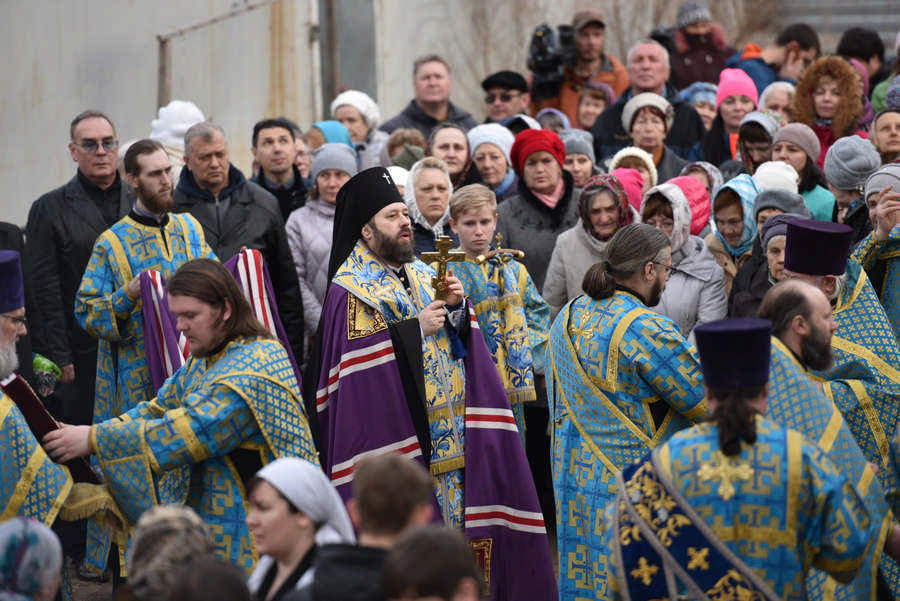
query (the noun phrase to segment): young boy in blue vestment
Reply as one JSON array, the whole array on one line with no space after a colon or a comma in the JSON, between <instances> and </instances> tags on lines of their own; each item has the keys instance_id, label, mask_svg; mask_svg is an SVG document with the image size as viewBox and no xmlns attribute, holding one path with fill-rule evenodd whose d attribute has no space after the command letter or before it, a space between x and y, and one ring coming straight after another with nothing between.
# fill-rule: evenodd
<instances>
[{"instance_id":1,"label":"young boy in blue vestment","mask_svg":"<svg viewBox=\"0 0 900 601\"><path fill-rule=\"evenodd\" d=\"M524 442L524 403L536 400L534 375L543 372L545 351L550 325L550 308L538 292L525 267L514 258L515 253L499 248L491 250L491 243L497 222L497 206L495 194L483 184L471 184L456 191L450 199L450 227L459 237L461 250L466 254L466 260L455 265L453 270L468 293L480 327L506 390L516 423Z\"/></svg>"}]
</instances>

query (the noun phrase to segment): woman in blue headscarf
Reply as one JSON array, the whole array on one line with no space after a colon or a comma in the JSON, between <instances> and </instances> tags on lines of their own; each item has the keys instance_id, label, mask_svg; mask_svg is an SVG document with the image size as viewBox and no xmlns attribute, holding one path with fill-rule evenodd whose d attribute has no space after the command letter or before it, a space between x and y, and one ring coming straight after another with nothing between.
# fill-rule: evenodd
<instances>
[{"instance_id":1,"label":"woman in blue headscarf","mask_svg":"<svg viewBox=\"0 0 900 601\"><path fill-rule=\"evenodd\" d=\"M754 216L755 199L761 190L749 174L740 174L727 182L717 191L712 206L714 231L706 236L705 242L725 272L726 293L730 294L733 279L740 267L751 257L753 250L753 242L757 234L757 228Z\"/></svg>"},{"instance_id":2,"label":"woman in blue headscarf","mask_svg":"<svg viewBox=\"0 0 900 601\"><path fill-rule=\"evenodd\" d=\"M14 517L0 524L0 601L53 601L61 583L62 551L59 540L50 528L32 519L21 517Z\"/></svg>"}]
</instances>

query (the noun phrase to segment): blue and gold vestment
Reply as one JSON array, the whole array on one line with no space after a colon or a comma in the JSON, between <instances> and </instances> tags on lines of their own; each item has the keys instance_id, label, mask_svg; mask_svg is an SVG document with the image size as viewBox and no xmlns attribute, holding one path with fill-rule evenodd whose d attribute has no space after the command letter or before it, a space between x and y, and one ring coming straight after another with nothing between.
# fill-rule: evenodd
<instances>
[{"instance_id":1,"label":"blue and gold vestment","mask_svg":"<svg viewBox=\"0 0 900 601\"><path fill-rule=\"evenodd\" d=\"M900 261L896 260L900 257L900 224L893 227L886 240L876 240L874 230L865 237L853 251L851 258L863 267L878 294L896 337L900 338Z\"/></svg>"},{"instance_id":2,"label":"blue and gold vestment","mask_svg":"<svg viewBox=\"0 0 900 601\"><path fill-rule=\"evenodd\" d=\"M795 430L822 449L833 464L840 467L841 473L855 489L866 505L871 521L869 537L873 542L871 553L865 557L858 576L850 583L840 584L818 569L810 570L807 581L808 597L814 600L875 601L877 593L876 581L878 568L881 564L885 583L895 592L898 585L889 578L896 570L893 560L883 554L884 541L890 533L893 523L893 516L885 499L885 493L871 465L847 426L840 411L821 389L821 385L813 381L789 349L778 338L773 337L771 343L771 356L768 387L768 403L767 418L783 427Z\"/></svg>"},{"instance_id":3,"label":"blue and gold vestment","mask_svg":"<svg viewBox=\"0 0 900 601\"><path fill-rule=\"evenodd\" d=\"M869 548L870 517L855 489L818 448L800 434L757 416L755 444L743 444L739 455L727 458L719 449L718 427L708 422L678 433L643 462L628 469L615 502L608 539L614 551L612 586L614 599L730 599L800 601L807 599L805 584L807 570L812 565L843 582L854 579Z\"/></svg>"},{"instance_id":4,"label":"blue and gold vestment","mask_svg":"<svg viewBox=\"0 0 900 601\"><path fill-rule=\"evenodd\" d=\"M898 489L897 466L890 453L890 438L900 425L900 349L884 310L864 271L858 263L850 259L840 293L834 305L833 315L838 327L831 340L835 361L833 367L823 372L812 372L816 377L822 379L825 393L841 411L846 423L868 460L878 466L878 478L885 492ZM895 572L890 579L900 584L900 573Z\"/></svg>"},{"instance_id":5,"label":"blue and gold vestment","mask_svg":"<svg viewBox=\"0 0 900 601\"><path fill-rule=\"evenodd\" d=\"M249 572L258 559L246 523L248 501L242 478L230 454L239 449L257 454L260 466L280 457L295 456L314 462L318 461L292 365L281 343L268 339L240 339L231 341L219 353L203 358L192 358L164 383L155 399L140 404L122 416L92 426L91 443L112 494L131 525L151 506L158 503L186 503L210 526L215 554Z\"/></svg>"},{"instance_id":6,"label":"blue and gold vestment","mask_svg":"<svg viewBox=\"0 0 900 601\"><path fill-rule=\"evenodd\" d=\"M158 270L164 278L170 278L180 266L190 260L203 257L215 259L215 255L205 241L203 229L193 217L187 214L169 214L164 226L145 225L129 214L98 237L76 297L74 314L82 327L93 336L99 338L96 387L94 403L94 423L99 423L125 413L139 403L151 399L155 392L151 383L145 355L140 300L131 300L125 289L131 279L147 269Z\"/></svg>"},{"instance_id":7,"label":"blue and gold vestment","mask_svg":"<svg viewBox=\"0 0 900 601\"><path fill-rule=\"evenodd\" d=\"M564 600L605 599L607 594L606 570L609 552L603 539L605 510L615 493L615 474L706 413L699 360L695 348L686 341L672 320L649 310L639 299L626 291L616 291L611 298L597 301L582 295L566 305L554 321L550 336L550 357L552 376L547 380L553 431L552 449L553 475L557 509L557 537L560 556L560 598Z\"/></svg>"},{"instance_id":8,"label":"blue and gold vestment","mask_svg":"<svg viewBox=\"0 0 900 601\"><path fill-rule=\"evenodd\" d=\"M67 468L52 461L38 443L28 426L22 413L10 397L0 390L0 489L0 522L16 516L29 517L50 526L56 518L73 485L73 480Z\"/></svg>"},{"instance_id":9,"label":"blue and gold vestment","mask_svg":"<svg viewBox=\"0 0 900 601\"><path fill-rule=\"evenodd\" d=\"M538 292L524 266L511 258L498 255L479 265L470 259L453 265L453 273L460 281L473 306L481 330L505 388L518 427L524 441L525 424L523 403L534 401L536 397L534 378L534 372L543 373L546 348L550 325L550 308Z\"/></svg>"}]
</instances>

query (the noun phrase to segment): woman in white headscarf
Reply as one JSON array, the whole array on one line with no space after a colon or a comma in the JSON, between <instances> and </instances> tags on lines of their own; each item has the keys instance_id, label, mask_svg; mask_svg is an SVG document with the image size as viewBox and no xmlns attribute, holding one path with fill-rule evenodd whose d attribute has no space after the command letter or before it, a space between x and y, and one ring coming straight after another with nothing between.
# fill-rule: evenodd
<instances>
[{"instance_id":1,"label":"woman in white headscarf","mask_svg":"<svg viewBox=\"0 0 900 601\"><path fill-rule=\"evenodd\" d=\"M458 245L458 238L449 225L450 214L449 209L449 200L453 190L450 173L444 161L434 157L425 157L414 164L410 170L404 192L404 200L408 207L417 256L424 252L435 252L437 239L443 235L451 238L455 246Z\"/></svg>"},{"instance_id":2,"label":"woman in white headscarf","mask_svg":"<svg viewBox=\"0 0 900 601\"><path fill-rule=\"evenodd\" d=\"M257 601L279 601L291 592L304 586L312 580L313 571L312 566L317 546L330 543L355 543L353 528L340 497L318 465L293 457L277 459L260 470L249 484L250 504L247 521L260 557L259 563L248 581L248 586Z\"/></svg>"}]
</instances>

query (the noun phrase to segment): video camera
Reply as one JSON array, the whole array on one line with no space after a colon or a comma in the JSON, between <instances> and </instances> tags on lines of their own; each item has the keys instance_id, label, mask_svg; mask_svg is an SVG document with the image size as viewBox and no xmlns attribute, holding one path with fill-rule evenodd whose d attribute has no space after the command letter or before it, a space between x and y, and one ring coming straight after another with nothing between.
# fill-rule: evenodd
<instances>
[{"instance_id":1,"label":"video camera","mask_svg":"<svg viewBox=\"0 0 900 601\"><path fill-rule=\"evenodd\" d=\"M534 74L531 93L532 100L537 101L558 96L566 75L565 68L574 66L578 57L575 42L575 33L573 27L569 25L559 25L556 31L544 22L533 31L527 59L527 67Z\"/></svg>"}]
</instances>

